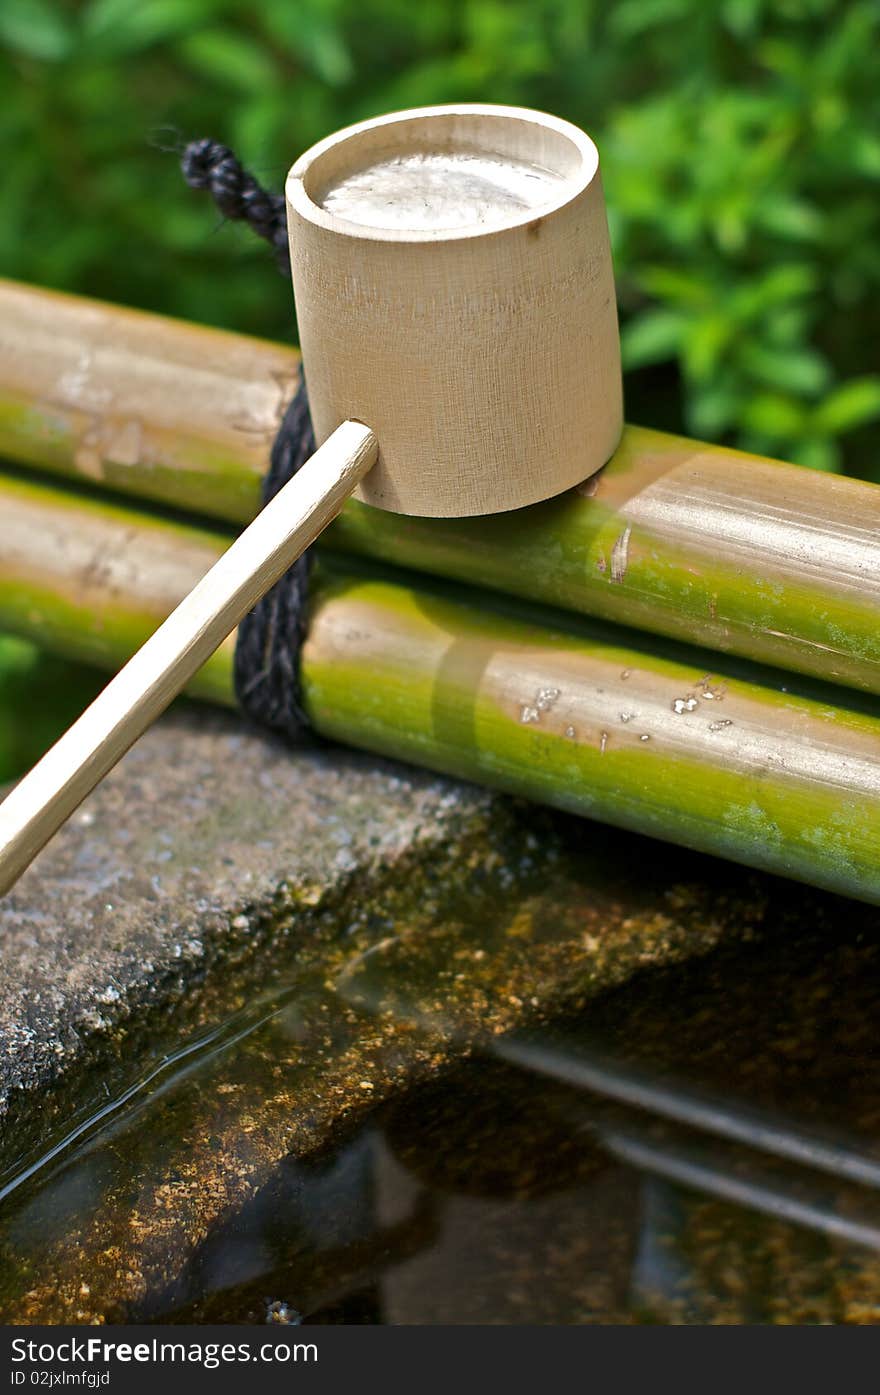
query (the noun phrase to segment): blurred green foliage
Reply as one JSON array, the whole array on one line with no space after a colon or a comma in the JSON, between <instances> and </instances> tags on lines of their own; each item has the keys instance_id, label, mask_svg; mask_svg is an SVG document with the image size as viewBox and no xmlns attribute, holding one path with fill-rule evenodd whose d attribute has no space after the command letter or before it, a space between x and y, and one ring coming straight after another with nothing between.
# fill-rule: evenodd
<instances>
[{"instance_id":1,"label":"blurred green foliage","mask_svg":"<svg viewBox=\"0 0 880 1395\"><path fill-rule=\"evenodd\" d=\"M277 338L292 335L292 303L266 250L240 228L222 225L205 198L185 189L174 157L183 140L206 134L227 141L266 184L279 188L291 159L317 138L352 120L410 105L461 100L508 102L545 108L585 126L600 145L615 253L630 418L827 468L880 477L872 428L880 416L880 10L875 0L406 0L0 0L0 168L3 172L0 273Z\"/></svg>"},{"instance_id":2,"label":"blurred green foliage","mask_svg":"<svg viewBox=\"0 0 880 1395\"><path fill-rule=\"evenodd\" d=\"M291 306L266 253L241 229L220 226L208 203L182 186L173 152L182 139L205 133L226 140L264 181L279 188L291 158L314 140L351 120L409 105L456 100L490 100L543 107L584 125L599 141L612 225L628 382L628 415L823 467L871 472L870 435L857 431L880 417L880 7L872 0L422 0L0 0L0 144L3 174L2 273L272 336L291 334Z\"/></svg>"}]
</instances>

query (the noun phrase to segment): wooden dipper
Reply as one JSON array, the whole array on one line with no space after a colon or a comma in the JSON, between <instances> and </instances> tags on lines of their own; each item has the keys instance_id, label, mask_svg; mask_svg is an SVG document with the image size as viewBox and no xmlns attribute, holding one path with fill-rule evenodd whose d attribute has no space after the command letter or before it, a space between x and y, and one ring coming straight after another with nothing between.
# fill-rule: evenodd
<instances>
[{"instance_id":1,"label":"wooden dipper","mask_svg":"<svg viewBox=\"0 0 880 1395\"><path fill-rule=\"evenodd\" d=\"M40 849L244 616L335 516L351 494L386 510L424 516L459 516L508 511L557 495L595 473L614 452L622 427L621 372L612 268L596 148L576 126L541 113L499 105L421 108L357 124L317 144L294 164L286 183L292 271L304 366L319 449L0 806L0 893L7 891Z\"/></svg>"},{"instance_id":2,"label":"wooden dipper","mask_svg":"<svg viewBox=\"0 0 880 1395\"><path fill-rule=\"evenodd\" d=\"M430 107L361 123L314 146L292 168L286 186L293 283L312 418L320 442L348 417L369 423L380 443L377 463L359 487L357 498L394 512L435 517L503 512L550 498L583 481L610 459L622 430L622 395L614 283L596 147L578 128L547 115L498 106Z\"/></svg>"}]
</instances>

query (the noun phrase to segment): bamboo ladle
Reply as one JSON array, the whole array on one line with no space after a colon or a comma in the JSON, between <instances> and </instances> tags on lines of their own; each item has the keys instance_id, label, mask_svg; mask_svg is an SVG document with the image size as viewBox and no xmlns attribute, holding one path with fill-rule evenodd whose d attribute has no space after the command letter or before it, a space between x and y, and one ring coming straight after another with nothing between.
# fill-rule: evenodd
<instances>
[{"instance_id":1,"label":"bamboo ladle","mask_svg":"<svg viewBox=\"0 0 880 1395\"><path fill-rule=\"evenodd\" d=\"M612 268L596 148L579 128L542 113L496 105L422 108L361 123L319 142L293 165L286 187L293 282L305 372L318 449L79 718L0 805L0 895L9 889L43 846L254 605L336 515L351 494L383 509L420 516L450 517L508 511L557 495L595 473L614 452L622 427L621 373Z\"/></svg>"}]
</instances>

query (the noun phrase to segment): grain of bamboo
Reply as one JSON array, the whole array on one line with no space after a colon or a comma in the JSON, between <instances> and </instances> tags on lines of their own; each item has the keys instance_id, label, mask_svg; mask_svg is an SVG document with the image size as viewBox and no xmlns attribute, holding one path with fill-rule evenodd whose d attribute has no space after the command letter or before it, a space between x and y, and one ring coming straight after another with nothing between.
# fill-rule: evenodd
<instances>
[{"instance_id":1,"label":"grain of bamboo","mask_svg":"<svg viewBox=\"0 0 880 1395\"><path fill-rule=\"evenodd\" d=\"M413 520L351 502L326 536L326 545L620 622L878 694L880 690L880 487L630 426L610 464L581 492L497 518ZM260 479L298 373L298 355L279 345L0 281L0 453L20 463L222 521L247 522L259 507Z\"/></svg>"},{"instance_id":2,"label":"grain of bamboo","mask_svg":"<svg viewBox=\"0 0 880 1395\"><path fill-rule=\"evenodd\" d=\"M722 659L708 671L676 646L547 613L519 613L518 605L425 580L416 584L348 560L325 558L315 574L310 632L302 660L304 698L315 728L325 736L481 782L568 810L878 903L880 895L880 720L844 707L845 694L828 691L812 701L785 691L767 671L732 677ZM133 510L16 479L0 479L0 628L28 636L53 649L113 668L125 660L219 556L228 540L208 529L146 517ZM232 705L232 643L227 641L196 676L192 692Z\"/></svg>"}]
</instances>

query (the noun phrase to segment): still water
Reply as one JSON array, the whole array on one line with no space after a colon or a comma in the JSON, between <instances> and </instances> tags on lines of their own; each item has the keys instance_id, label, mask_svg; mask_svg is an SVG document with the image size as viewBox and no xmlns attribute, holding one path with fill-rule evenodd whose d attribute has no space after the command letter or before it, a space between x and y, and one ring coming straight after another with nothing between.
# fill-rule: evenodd
<instances>
[{"instance_id":1,"label":"still water","mask_svg":"<svg viewBox=\"0 0 880 1395\"><path fill-rule=\"evenodd\" d=\"M450 941L440 925L434 957L423 953L434 932L423 929L414 945L396 933L295 978L149 1069L125 1091L71 1124L51 1148L7 1171L0 1211L0 1311L6 1320L264 1323L872 1323L880 1320L880 1071L875 1026L880 995L880 945L864 918L837 920L728 945L677 968L646 971L594 999L587 994L509 1031L500 1017L482 1034L456 1008L457 986L473 983L493 955L541 975L543 949L571 933L563 871L553 888L557 911L541 918L500 903ZM483 1011L494 1013L488 979Z\"/></svg>"}]
</instances>

